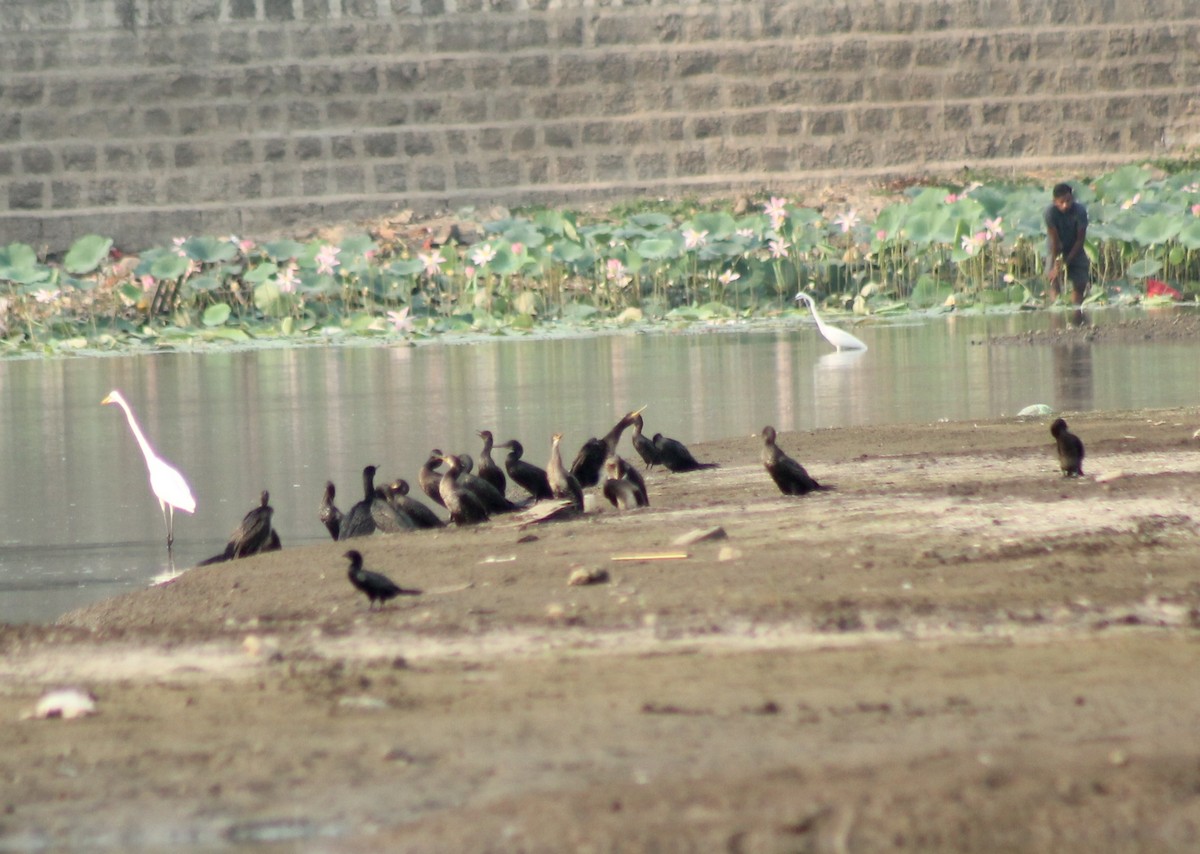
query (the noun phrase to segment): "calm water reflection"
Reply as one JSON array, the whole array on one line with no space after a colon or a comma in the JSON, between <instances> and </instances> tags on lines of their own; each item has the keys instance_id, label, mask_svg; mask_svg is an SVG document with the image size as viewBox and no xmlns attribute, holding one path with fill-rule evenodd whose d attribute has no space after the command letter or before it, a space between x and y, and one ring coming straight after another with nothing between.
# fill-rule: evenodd
<instances>
[{"instance_id":1,"label":"calm water reflection","mask_svg":"<svg viewBox=\"0 0 1200 854\"><path fill-rule=\"evenodd\" d=\"M1074 410L1193 405L1200 385L1199 344L983 346L986 335L1015 333L1039 324L1070 322L1068 313L950 317L917 323L859 326L854 331L871 346L867 353L832 353L807 322L785 330L688 332L564 340L497 340L474 344L379 347L350 346L226 353L0 362L0 428L5 446L0 479L0 621L46 620L76 605L142 585L167 568L161 514L149 491L143 461L118 408L98 405L110 388L122 389L158 452L187 475L199 505L195 516L176 516L175 562L183 568L217 551L264 487L270 490L284 547L323 540L316 509L325 480L335 480L344 510L358 498L361 468L374 462L386 478L404 476L411 481L430 447L478 452L477 429L523 440L530 459L544 465L551 434L560 429L571 452L588 436L604 433L624 411L647 403L646 427L691 442L750 434L770 422L781 430L992 417L1011 414L1034 402Z\"/></svg>"}]
</instances>

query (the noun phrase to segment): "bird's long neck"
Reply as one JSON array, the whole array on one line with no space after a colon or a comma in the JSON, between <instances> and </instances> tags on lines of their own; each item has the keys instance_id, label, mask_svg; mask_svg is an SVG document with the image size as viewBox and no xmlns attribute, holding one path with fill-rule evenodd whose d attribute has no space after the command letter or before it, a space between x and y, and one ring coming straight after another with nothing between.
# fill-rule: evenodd
<instances>
[{"instance_id":1,"label":"bird's long neck","mask_svg":"<svg viewBox=\"0 0 1200 854\"><path fill-rule=\"evenodd\" d=\"M155 452L143 433L130 408L126 402L122 399L115 401L120 405L127 419L130 428L148 463L150 459L156 456Z\"/></svg>"},{"instance_id":2,"label":"bird's long neck","mask_svg":"<svg viewBox=\"0 0 1200 854\"><path fill-rule=\"evenodd\" d=\"M363 471L363 479L364 499L371 500L374 496L374 479L375 471L368 469Z\"/></svg>"}]
</instances>

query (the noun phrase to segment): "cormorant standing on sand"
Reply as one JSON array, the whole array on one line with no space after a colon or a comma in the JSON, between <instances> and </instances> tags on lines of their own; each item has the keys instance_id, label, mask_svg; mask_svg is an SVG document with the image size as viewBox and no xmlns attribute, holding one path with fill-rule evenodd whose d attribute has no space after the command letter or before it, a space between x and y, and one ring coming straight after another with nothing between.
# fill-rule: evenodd
<instances>
[{"instance_id":1,"label":"cormorant standing on sand","mask_svg":"<svg viewBox=\"0 0 1200 854\"><path fill-rule=\"evenodd\" d=\"M397 479L385 488L385 493L389 501L399 510L407 515L418 528L427 529L444 527L445 523L427 506L408 495L410 488L408 482L403 479Z\"/></svg>"},{"instance_id":2,"label":"cormorant standing on sand","mask_svg":"<svg viewBox=\"0 0 1200 854\"><path fill-rule=\"evenodd\" d=\"M561 458L560 445L562 438L562 433L555 433L552 437L552 449L546 472L553 497L571 500L578 512L583 512L584 506L584 498L581 484L575 476L566 470Z\"/></svg>"},{"instance_id":3,"label":"cormorant standing on sand","mask_svg":"<svg viewBox=\"0 0 1200 854\"><path fill-rule=\"evenodd\" d=\"M498 490L502 495L506 493L507 485L504 473L494 461L491 455L494 441L493 435L490 431L483 430L477 432L483 441L483 447L481 452L478 476L482 478Z\"/></svg>"},{"instance_id":4,"label":"cormorant standing on sand","mask_svg":"<svg viewBox=\"0 0 1200 854\"><path fill-rule=\"evenodd\" d=\"M704 463L697 461L686 446L677 440L666 437L659 433L653 437L653 444L659 455L659 461L664 467L673 472L685 472L719 467L717 463Z\"/></svg>"},{"instance_id":5,"label":"cormorant standing on sand","mask_svg":"<svg viewBox=\"0 0 1200 854\"><path fill-rule=\"evenodd\" d=\"M348 577L353 586L365 594L369 600L369 608L374 608L376 602L383 603L400 595L420 595L422 591L415 589L407 589L401 588L384 575L363 568L363 556L356 550L350 550L343 555L350 560Z\"/></svg>"},{"instance_id":6,"label":"cormorant standing on sand","mask_svg":"<svg viewBox=\"0 0 1200 854\"><path fill-rule=\"evenodd\" d=\"M535 500L550 499L554 497L548 479L547 472L539 467L522 459L523 447L517 439L511 439L506 442L495 447L505 447L510 449L505 461L505 467L509 477L519 486L530 494Z\"/></svg>"},{"instance_id":7,"label":"cormorant standing on sand","mask_svg":"<svg viewBox=\"0 0 1200 854\"><path fill-rule=\"evenodd\" d=\"M364 498L352 506L351 510L345 514L340 527L339 540L372 535L377 527L372 515L372 506L377 497L374 485L374 477L378 467L372 465L365 466L362 474L363 480Z\"/></svg>"},{"instance_id":8,"label":"cormorant standing on sand","mask_svg":"<svg viewBox=\"0 0 1200 854\"><path fill-rule=\"evenodd\" d=\"M199 565L208 565L280 548L278 537L274 532L271 525L273 510L269 505L269 491L263 490L260 497L260 506L249 511L232 534L223 552L202 561Z\"/></svg>"},{"instance_id":9,"label":"cormorant standing on sand","mask_svg":"<svg viewBox=\"0 0 1200 854\"><path fill-rule=\"evenodd\" d=\"M621 461L619 457L614 456L607 459L605 465L606 479L603 486L603 494L615 507L621 510L628 510L649 505L644 485L621 475Z\"/></svg>"},{"instance_id":10,"label":"cormorant standing on sand","mask_svg":"<svg viewBox=\"0 0 1200 854\"><path fill-rule=\"evenodd\" d=\"M624 430L633 423L642 410L641 409L625 414L602 439L589 438L583 445L572 463L570 471L584 488L594 486L599 483L601 471L607 458L615 454L621 436Z\"/></svg>"},{"instance_id":11,"label":"cormorant standing on sand","mask_svg":"<svg viewBox=\"0 0 1200 854\"><path fill-rule=\"evenodd\" d=\"M652 440L643 434L644 421L639 413L633 421L632 445L643 461L648 470L661 462L659 453Z\"/></svg>"},{"instance_id":12,"label":"cormorant standing on sand","mask_svg":"<svg viewBox=\"0 0 1200 854\"><path fill-rule=\"evenodd\" d=\"M452 454L442 458L448 467L441 477L439 491L443 504L449 512L452 521L459 525L475 524L485 521L489 518L487 509L477 496L459 483L458 478L462 471L461 461Z\"/></svg>"},{"instance_id":13,"label":"cormorant standing on sand","mask_svg":"<svg viewBox=\"0 0 1200 854\"><path fill-rule=\"evenodd\" d=\"M319 510L319 519L329 532L334 541L339 539L340 526L343 519L343 513L334 505L335 491L335 486L330 480L326 485L322 501Z\"/></svg>"},{"instance_id":14,"label":"cormorant standing on sand","mask_svg":"<svg viewBox=\"0 0 1200 854\"><path fill-rule=\"evenodd\" d=\"M1050 425L1050 431L1056 442L1057 452L1061 470L1064 477L1083 477L1082 463L1085 455L1083 442L1076 435L1070 432L1064 419L1058 418Z\"/></svg>"},{"instance_id":15,"label":"cormorant standing on sand","mask_svg":"<svg viewBox=\"0 0 1200 854\"><path fill-rule=\"evenodd\" d=\"M445 506L440 493L441 474L436 471L442 464L443 454L440 449L433 449L418 474L418 483L424 493L437 504Z\"/></svg>"},{"instance_id":16,"label":"cormorant standing on sand","mask_svg":"<svg viewBox=\"0 0 1200 854\"><path fill-rule=\"evenodd\" d=\"M784 495L804 495L812 491L831 489L820 484L808 474L804 467L776 446L776 432L773 427L767 426L762 429L761 434L763 440L762 461L766 470Z\"/></svg>"}]
</instances>

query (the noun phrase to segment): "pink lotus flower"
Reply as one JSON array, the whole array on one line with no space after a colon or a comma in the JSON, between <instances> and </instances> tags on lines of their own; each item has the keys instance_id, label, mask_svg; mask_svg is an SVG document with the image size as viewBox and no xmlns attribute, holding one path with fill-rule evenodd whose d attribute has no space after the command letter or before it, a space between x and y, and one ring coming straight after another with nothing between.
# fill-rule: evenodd
<instances>
[{"instance_id":1,"label":"pink lotus flower","mask_svg":"<svg viewBox=\"0 0 1200 854\"><path fill-rule=\"evenodd\" d=\"M698 232L689 228L683 232L683 236L686 249L695 249L703 246L707 243L707 230Z\"/></svg>"},{"instance_id":2,"label":"pink lotus flower","mask_svg":"<svg viewBox=\"0 0 1200 854\"><path fill-rule=\"evenodd\" d=\"M999 238L1003 236L1004 232L1002 226L1002 216L997 218L984 220L984 226L988 240Z\"/></svg>"},{"instance_id":3,"label":"pink lotus flower","mask_svg":"<svg viewBox=\"0 0 1200 854\"><path fill-rule=\"evenodd\" d=\"M497 254L495 248L486 243L481 245L470 254L471 259L477 266L485 266L493 260Z\"/></svg>"},{"instance_id":4,"label":"pink lotus flower","mask_svg":"<svg viewBox=\"0 0 1200 854\"><path fill-rule=\"evenodd\" d=\"M40 304L48 304L54 301L59 296L60 292L59 290L54 290L40 289L34 292L34 299Z\"/></svg>"},{"instance_id":5,"label":"pink lotus flower","mask_svg":"<svg viewBox=\"0 0 1200 854\"><path fill-rule=\"evenodd\" d=\"M781 197L771 197L769 201L764 206L764 214L769 217L773 229L778 230L787 216L786 205L789 204L789 200Z\"/></svg>"},{"instance_id":6,"label":"pink lotus flower","mask_svg":"<svg viewBox=\"0 0 1200 854\"><path fill-rule=\"evenodd\" d=\"M340 253L340 248L329 245L324 245L315 258L319 274L332 275L340 263L337 258Z\"/></svg>"},{"instance_id":7,"label":"pink lotus flower","mask_svg":"<svg viewBox=\"0 0 1200 854\"><path fill-rule=\"evenodd\" d=\"M1192 205L1191 210L1192 214L1196 216L1200 216L1200 203Z\"/></svg>"},{"instance_id":8,"label":"pink lotus flower","mask_svg":"<svg viewBox=\"0 0 1200 854\"><path fill-rule=\"evenodd\" d=\"M723 285L727 286L732 282L740 278L740 274L735 273L731 270L727 270L718 276L718 281Z\"/></svg>"},{"instance_id":9,"label":"pink lotus flower","mask_svg":"<svg viewBox=\"0 0 1200 854\"><path fill-rule=\"evenodd\" d=\"M406 306L398 311L389 311L387 314L388 321L392 324L394 330L398 332L411 332L416 330L412 319L409 315L410 311L410 306Z\"/></svg>"},{"instance_id":10,"label":"pink lotus flower","mask_svg":"<svg viewBox=\"0 0 1200 854\"><path fill-rule=\"evenodd\" d=\"M423 265L426 276L433 276L440 273L440 267L444 263L445 259L441 256L439 250L432 253L418 253L418 258Z\"/></svg>"},{"instance_id":11,"label":"pink lotus flower","mask_svg":"<svg viewBox=\"0 0 1200 854\"><path fill-rule=\"evenodd\" d=\"M296 275L296 269L294 264L290 263L276 273L276 283L278 288L281 293L293 293L298 283Z\"/></svg>"},{"instance_id":12,"label":"pink lotus flower","mask_svg":"<svg viewBox=\"0 0 1200 854\"><path fill-rule=\"evenodd\" d=\"M768 248L772 258L777 259L786 258L788 255L788 250L792 245L781 239L774 239L768 242Z\"/></svg>"},{"instance_id":13,"label":"pink lotus flower","mask_svg":"<svg viewBox=\"0 0 1200 854\"><path fill-rule=\"evenodd\" d=\"M184 248L184 245L188 238L184 237L175 237L173 239L174 253L181 257L187 257L187 254Z\"/></svg>"},{"instance_id":14,"label":"pink lotus flower","mask_svg":"<svg viewBox=\"0 0 1200 854\"><path fill-rule=\"evenodd\" d=\"M861 221L854 209L847 211L834 218L833 223L838 226L842 233L849 233Z\"/></svg>"}]
</instances>

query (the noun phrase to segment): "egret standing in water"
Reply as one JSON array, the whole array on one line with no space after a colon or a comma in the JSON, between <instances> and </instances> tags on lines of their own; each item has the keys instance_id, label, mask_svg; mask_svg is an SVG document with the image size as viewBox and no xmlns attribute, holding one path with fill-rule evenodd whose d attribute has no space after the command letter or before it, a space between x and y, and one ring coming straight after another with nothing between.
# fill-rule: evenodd
<instances>
[{"instance_id":1,"label":"egret standing in water","mask_svg":"<svg viewBox=\"0 0 1200 854\"><path fill-rule=\"evenodd\" d=\"M130 428L144 456L149 476L150 487L160 505L167 533L168 555L172 555L173 533L173 513L175 509L188 513L194 513L196 504L189 487L181 473L157 455L140 428L129 405L117 390L113 390L102 400L102 404L116 404L123 409Z\"/></svg>"},{"instance_id":2,"label":"egret standing in water","mask_svg":"<svg viewBox=\"0 0 1200 854\"><path fill-rule=\"evenodd\" d=\"M820 332L825 339L839 351L846 350L868 350L867 345L859 339L844 330L826 324L818 314L815 304L810 295L801 290L794 299L808 306Z\"/></svg>"}]
</instances>

